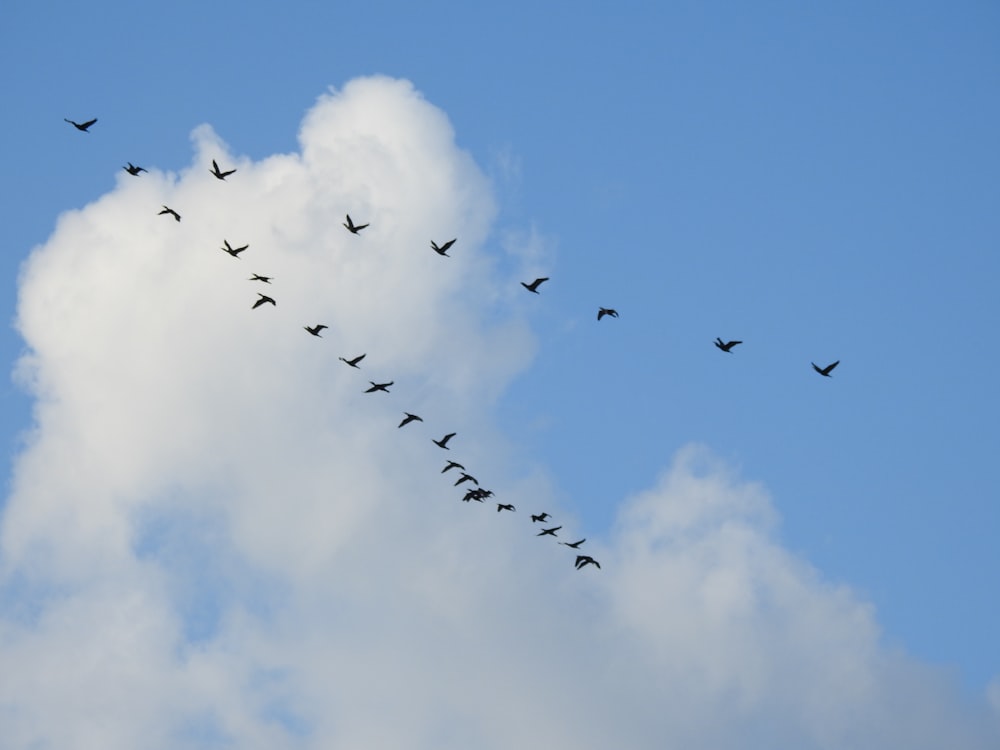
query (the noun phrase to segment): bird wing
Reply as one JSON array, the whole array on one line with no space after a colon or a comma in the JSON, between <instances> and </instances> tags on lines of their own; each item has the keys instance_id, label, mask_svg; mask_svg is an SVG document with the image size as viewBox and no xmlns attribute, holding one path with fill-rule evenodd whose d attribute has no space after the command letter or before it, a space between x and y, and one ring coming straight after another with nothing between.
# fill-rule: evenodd
<instances>
[{"instance_id":1,"label":"bird wing","mask_svg":"<svg viewBox=\"0 0 1000 750\"><path fill-rule=\"evenodd\" d=\"M97 122L97 118L93 118L93 119L81 124L80 128L81 127L85 129L88 128Z\"/></svg>"}]
</instances>

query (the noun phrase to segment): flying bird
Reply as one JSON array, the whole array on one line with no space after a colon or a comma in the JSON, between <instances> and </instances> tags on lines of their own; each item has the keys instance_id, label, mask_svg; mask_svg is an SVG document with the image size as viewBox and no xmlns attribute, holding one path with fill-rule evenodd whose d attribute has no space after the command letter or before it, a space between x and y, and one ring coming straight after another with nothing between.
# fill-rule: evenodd
<instances>
[{"instance_id":1,"label":"flying bird","mask_svg":"<svg viewBox=\"0 0 1000 750\"><path fill-rule=\"evenodd\" d=\"M237 248L233 248L228 241L224 239L224 246L220 249L222 249L229 254L234 257L238 258L239 254L247 249L248 249L249 245L245 245L241 247Z\"/></svg>"},{"instance_id":2,"label":"flying bird","mask_svg":"<svg viewBox=\"0 0 1000 750\"><path fill-rule=\"evenodd\" d=\"M252 309L255 309L260 306L266 303L272 304L272 306L276 306L276 303L274 299L268 296L258 292L259 299L253 304Z\"/></svg>"},{"instance_id":3,"label":"flying bird","mask_svg":"<svg viewBox=\"0 0 1000 750\"><path fill-rule=\"evenodd\" d=\"M416 421L423 421L423 419L417 415L405 412L404 413L405 416L398 426L400 428L411 422Z\"/></svg>"},{"instance_id":4,"label":"flying bird","mask_svg":"<svg viewBox=\"0 0 1000 750\"><path fill-rule=\"evenodd\" d=\"M510 504L503 504L497 503L497 511L499 512L505 510L513 512L516 510L514 505Z\"/></svg>"},{"instance_id":5,"label":"flying bird","mask_svg":"<svg viewBox=\"0 0 1000 750\"><path fill-rule=\"evenodd\" d=\"M375 383L374 381L370 381L371 387L364 392L369 393L377 391L389 392L388 387L392 385L394 381L390 381L385 383Z\"/></svg>"},{"instance_id":6,"label":"flying bird","mask_svg":"<svg viewBox=\"0 0 1000 750\"><path fill-rule=\"evenodd\" d=\"M123 169L133 176L138 176L142 172L147 172L146 169L139 166L134 165L130 162L128 162L128 166L123 167Z\"/></svg>"},{"instance_id":7,"label":"flying bird","mask_svg":"<svg viewBox=\"0 0 1000 750\"><path fill-rule=\"evenodd\" d=\"M442 256L449 257L446 251L455 243L456 239L452 239L452 240L445 242L442 246L438 246L435 241L431 240L431 248L437 253Z\"/></svg>"},{"instance_id":8,"label":"flying bird","mask_svg":"<svg viewBox=\"0 0 1000 750\"><path fill-rule=\"evenodd\" d=\"M358 225L354 224L349 214L345 216L347 220L343 225L353 234L358 234L362 230L368 226L368 224Z\"/></svg>"},{"instance_id":9,"label":"flying bird","mask_svg":"<svg viewBox=\"0 0 1000 750\"><path fill-rule=\"evenodd\" d=\"M553 527L552 528L544 529L536 535L540 536L547 535L556 536L555 532L561 529L561 526Z\"/></svg>"},{"instance_id":10,"label":"flying bird","mask_svg":"<svg viewBox=\"0 0 1000 750\"><path fill-rule=\"evenodd\" d=\"M339 357L339 359L354 368L359 369L358 363L365 358L366 354L362 354L350 360L343 357Z\"/></svg>"},{"instance_id":11,"label":"flying bird","mask_svg":"<svg viewBox=\"0 0 1000 750\"><path fill-rule=\"evenodd\" d=\"M444 469L442 469L441 473L444 473L448 471L453 468L458 468L464 471L465 467L459 463L454 461L448 461Z\"/></svg>"},{"instance_id":12,"label":"flying bird","mask_svg":"<svg viewBox=\"0 0 1000 750\"><path fill-rule=\"evenodd\" d=\"M454 484L455 487L464 482L469 481L475 483L478 487L479 483L478 480L470 474L463 472L458 480Z\"/></svg>"},{"instance_id":13,"label":"flying bird","mask_svg":"<svg viewBox=\"0 0 1000 750\"><path fill-rule=\"evenodd\" d=\"M559 544L575 549L578 549L580 545L586 541L586 537L582 539L572 543L560 542Z\"/></svg>"},{"instance_id":14,"label":"flying bird","mask_svg":"<svg viewBox=\"0 0 1000 750\"><path fill-rule=\"evenodd\" d=\"M211 173L218 179L224 181L226 177L236 172L236 169L229 170L224 172L220 170L219 166L215 160L213 160Z\"/></svg>"},{"instance_id":15,"label":"flying bird","mask_svg":"<svg viewBox=\"0 0 1000 750\"><path fill-rule=\"evenodd\" d=\"M830 372L839 365L839 360L830 364L823 368L818 367L815 363L811 363L815 371L822 375L826 377L831 377Z\"/></svg>"},{"instance_id":16,"label":"flying bird","mask_svg":"<svg viewBox=\"0 0 1000 750\"><path fill-rule=\"evenodd\" d=\"M181 216L174 210L170 208L163 204L161 211L157 215L169 215L173 216L176 221L179 222L181 221Z\"/></svg>"},{"instance_id":17,"label":"flying bird","mask_svg":"<svg viewBox=\"0 0 1000 750\"><path fill-rule=\"evenodd\" d=\"M74 121L64 118L65 121L73 125L77 129L83 132L87 132L91 126L97 122L97 118L95 118L83 123L78 123Z\"/></svg>"},{"instance_id":18,"label":"flying bird","mask_svg":"<svg viewBox=\"0 0 1000 750\"><path fill-rule=\"evenodd\" d=\"M254 281L260 281L264 283L270 283L273 277L264 276L254 273L252 277L249 278L249 280Z\"/></svg>"},{"instance_id":19,"label":"flying bird","mask_svg":"<svg viewBox=\"0 0 1000 750\"><path fill-rule=\"evenodd\" d=\"M531 516L532 521L533 523L540 522L545 522L551 516L547 512L543 512L543 513Z\"/></svg>"},{"instance_id":20,"label":"flying bird","mask_svg":"<svg viewBox=\"0 0 1000 750\"><path fill-rule=\"evenodd\" d=\"M576 569L581 569L587 565L591 564L600 569L600 564L596 560L589 556L585 555L578 555L576 559L575 566Z\"/></svg>"},{"instance_id":21,"label":"flying bird","mask_svg":"<svg viewBox=\"0 0 1000 750\"><path fill-rule=\"evenodd\" d=\"M314 336L320 337L320 331L329 327L323 324L322 324L318 324L312 327L305 326L304 329Z\"/></svg>"},{"instance_id":22,"label":"flying bird","mask_svg":"<svg viewBox=\"0 0 1000 750\"><path fill-rule=\"evenodd\" d=\"M522 286L523 286L529 291L537 294L538 292L537 287L542 283L548 280L548 277L541 277L536 279L529 284L521 281Z\"/></svg>"},{"instance_id":23,"label":"flying bird","mask_svg":"<svg viewBox=\"0 0 1000 750\"><path fill-rule=\"evenodd\" d=\"M431 440L441 448L451 450L446 446L449 440L457 434L453 432L454 433L449 433L439 440Z\"/></svg>"},{"instance_id":24,"label":"flying bird","mask_svg":"<svg viewBox=\"0 0 1000 750\"><path fill-rule=\"evenodd\" d=\"M597 320L600 321L605 315L617 318L620 316L616 310L609 308L600 307L597 316Z\"/></svg>"},{"instance_id":25,"label":"flying bird","mask_svg":"<svg viewBox=\"0 0 1000 750\"><path fill-rule=\"evenodd\" d=\"M717 337L714 343L716 347L725 352L731 353L731 348L735 346L744 343L739 340L732 340L727 342L723 342L721 338Z\"/></svg>"},{"instance_id":26,"label":"flying bird","mask_svg":"<svg viewBox=\"0 0 1000 750\"><path fill-rule=\"evenodd\" d=\"M463 502L468 502L472 500L476 500L478 502L483 502L484 495L482 490L478 489L472 489L467 492L463 498Z\"/></svg>"}]
</instances>

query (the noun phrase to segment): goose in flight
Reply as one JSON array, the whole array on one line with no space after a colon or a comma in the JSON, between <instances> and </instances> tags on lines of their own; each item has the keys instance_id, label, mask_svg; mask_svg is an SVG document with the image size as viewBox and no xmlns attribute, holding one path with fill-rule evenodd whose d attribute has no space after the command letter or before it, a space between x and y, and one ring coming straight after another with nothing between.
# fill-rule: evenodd
<instances>
[{"instance_id":1,"label":"goose in flight","mask_svg":"<svg viewBox=\"0 0 1000 750\"><path fill-rule=\"evenodd\" d=\"M398 426L400 428L411 422L416 421L423 421L423 419L417 415L405 412L404 413L404 418Z\"/></svg>"},{"instance_id":2,"label":"goose in flight","mask_svg":"<svg viewBox=\"0 0 1000 750\"><path fill-rule=\"evenodd\" d=\"M442 256L449 257L446 251L455 243L456 239L452 239L452 240L445 242L442 246L438 246L435 241L431 240L431 248L437 253Z\"/></svg>"},{"instance_id":3,"label":"goose in flight","mask_svg":"<svg viewBox=\"0 0 1000 750\"><path fill-rule=\"evenodd\" d=\"M88 132L90 127L97 122L97 118L92 119L83 123L78 123L72 120L64 118L65 121L71 124L80 131L84 132Z\"/></svg>"},{"instance_id":4,"label":"goose in flight","mask_svg":"<svg viewBox=\"0 0 1000 750\"><path fill-rule=\"evenodd\" d=\"M536 279L529 284L524 282L520 282L527 290L534 293L538 294L538 286L549 279L548 277L541 277Z\"/></svg>"},{"instance_id":5,"label":"goose in flight","mask_svg":"<svg viewBox=\"0 0 1000 750\"><path fill-rule=\"evenodd\" d=\"M389 386L393 385L394 381L390 381L385 383L375 383L374 381L370 381L371 387L364 392L369 393L377 391L389 392L388 390Z\"/></svg>"},{"instance_id":6,"label":"goose in flight","mask_svg":"<svg viewBox=\"0 0 1000 750\"><path fill-rule=\"evenodd\" d=\"M318 324L312 327L305 326L304 329L308 331L312 336L320 337L320 331L329 327L323 324L322 324Z\"/></svg>"},{"instance_id":7,"label":"goose in flight","mask_svg":"<svg viewBox=\"0 0 1000 750\"><path fill-rule=\"evenodd\" d=\"M258 292L259 299L253 304L252 309L255 309L260 306L266 303L272 304L272 306L276 306L276 301L272 298L268 296Z\"/></svg>"},{"instance_id":8,"label":"goose in flight","mask_svg":"<svg viewBox=\"0 0 1000 750\"><path fill-rule=\"evenodd\" d=\"M455 487L464 482L470 481L479 486L479 483L477 479L471 475L463 472L458 480L454 484Z\"/></svg>"},{"instance_id":9,"label":"goose in flight","mask_svg":"<svg viewBox=\"0 0 1000 750\"><path fill-rule=\"evenodd\" d=\"M478 489L472 489L466 492L465 496L463 498L463 502L468 502L472 500L479 502L483 502L484 496L483 491L477 488Z\"/></svg>"},{"instance_id":10,"label":"goose in flight","mask_svg":"<svg viewBox=\"0 0 1000 750\"><path fill-rule=\"evenodd\" d=\"M226 177L236 172L236 169L225 171L221 171L216 161L213 159L211 172L217 179L225 181Z\"/></svg>"},{"instance_id":11,"label":"goose in flight","mask_svg":"<svg viewBox=\"0 0 1000 750\"><path fill-rule=\"evenodd\" d=\"M540 522L545 522L551 516L547 512L543 512L543 513L531 516L532 521L533 523Z\"/></svg>"},{"instance_id":12,"label":"goose in flight","mask_svg":"<svg viewBox=\"0 0 1000 750\"><path fill-rule=\"evenodd\" d=\"M597 316L597 320L600 321L605 315L617 318L620 316L616 310L609 308L600 307Z\"/></svg>"},{"instance_id":13,"label":"goose in flight","mask_svg":"<svg viewBox=\"0 0 1000 750\"><path fill-rule=\"evenodd\" d=\"M458 433L449 433L439 440L431 440L441 448L450 450L447 446L448 441Z\"/></svg>"},{"instance_id":14,"label":"goose in flight","mask_svg":"<svg viewBox=\"0 0 1000 750\"><path fill-rule=\"evenodd\" d=\"M449 461L446 465L441 471L442 474L448 471L453 468L458 468L464 471L465 467L459 463L454 461Z\"/></svg>"},{"instance_id":15,"label":"goose in flight","mask_svg":"<svg viewBox=\"0 0 1000 750\"><path fill-rule=\"evenodd\" d=\"M224 246L220 249L222 249L229 254L234 257L238 258L239 254L247 249L248 249L249 245L245 245L241 247L237 248L233 248L228 241L224 239Z\"/></svg>"},{"instance_id":16,"label":"goose in flight","mask_svg":"<svg viewBox=\"0 0 1000 750\"><path fill-rule=\"evenodd\" d=\"M181 216L174 210L163 204L161 211L157 215L169 215L173 217L177 222L181 222Z\"/></svg>"},{"instance_id":17,"label":"goose in flight","mask_svg":"<svg viewBox=\"0 0 1000 750\"><path fill-rule=\"evenodd\" d=\"M350 360L343 357L338 358L353 368L360 369L358 363L364 359L367 354L363 354L356 357Z\"/></svg>"},{"instance_id":18,"label":"goose in flight","mask_svg":"<svg viewBox=\"0 0 1000 750\"><path fill-rule=\"evenodd\" d=\"M839 365L839 360L830 364L823 368L821 368L814 363L811 363L815 371L822 375L826 377L831 377L830 372Z\"/></svg>"},{"instance_id":19,"label":"goose in flight","mask_svg":"<svg viewBox=\"0 0 1000 750\"><path fill-rule=\"evenodd\" d=\"M600 564L596 560L589 556L585 555L578 555L576 559L575 566L576 569L581 569L587 565L591 564L600 569Z\"/></svg>"},{"instance_id":20,"label":"goose in flight","mask_svg":"<svg viewBox=\"0 0 1000 750\"><path fill-rule=\"evenodd\" d=\"M343 224L351 233L356 235L362 230L368 226L368 224L356 225L353 222L349 214L345 216L347 221Z\"/></svg>"},{"instance_id":21,"label":"goose in flight","mask_svg":"<svg viewBox=\"0 0 1000 750\"><path fill-rule=\"evenodd\" d=\"M134 165L130 162L128 162L128 166L124 166L123 169L133 176L138 176L142 172L147 172L146 169L139 166Z\"/></svg>"},{"instance_id":22,"label":"goose in flight","mask_svg":"<svg viewBox=\"0 0 1000 750\"><path fill-rule=\"evenodd\" d=\"M560 542L559 544L575 549L577 549L586 541L586 537L582 539L572 543Z\"/></svg>"},{"instance_id":23,"label":"goose in flight","mask_svg":"<svg viewBox=\"0 0 1000 750\"><path fill-rule=\"evenodd\" d=\"M725 352L731 353L731 348L735 346L744 343L739 340L731 340L727 342L723 342L721 338L717 337L714 343L716 347Z\"/></svg>"},{"instance_id":24,"label":"goose in flight","mask_svg":"<svg viewBox=\"0 0 1000 750\"><path fill-rule=\"evenodd\" d=\"M273 277L264 276L254 273L252 277L249 278L249 280L254 281L260 281L264 283L270 283Z\"/></svg>"},{"instance_id":25,"label":"goose in flight","mask_svg":"<svg viewBox=\"0 0 1000 750\"><path fill-rule=\"evenodd\" d=\"M556 527L552 527L547 529L544 529L535 536L540 536L547 535L556 536L556 532L562 528L560 525Z\"/></svg>"},{"instance_id":26,"label":"goose in flight","mask_svg":"<svg viewBox=\"0 0 1000 750\"><path fill-rule=\"evenodd\" d=\"M497 503L497 511L499 512L505 510L513 512L517 510L513 504L503 504Z\"/></svg>"}]
</instances>

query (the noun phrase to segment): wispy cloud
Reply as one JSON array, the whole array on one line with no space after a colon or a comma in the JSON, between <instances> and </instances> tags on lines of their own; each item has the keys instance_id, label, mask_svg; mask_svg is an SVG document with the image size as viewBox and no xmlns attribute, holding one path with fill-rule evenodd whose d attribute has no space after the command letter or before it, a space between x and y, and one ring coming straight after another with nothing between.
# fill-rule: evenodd
<instances>
[{"instance_id":1,"label":"wispy cloud","mask_svg":"<svg viewBox=\"0 0 1000 750\"><path fill-rule=\"evenodd\" d=\"M737 747L772 745L810 748L993 747L998 734L984 701L969 705L945 677L884 645L873 610L846 587L833 585L774 540L777 517L766 494L696 447L680 454L654 489L622 502L617 528L606 534L580 527L547 486L509 461L511 438L498 433L492 411L498 393L530 363L534 344L513 289L545 250L533 233L508 274L485 249L496 211L490 186L468 154L457 148L448 118L404 81L370 77L322 97L303 121L300 152L253 161L233 152L207 125L194 130L194 159L187 170L122 177L115 189L84 209L64 214L50 240L32 254L21 275L18 325L30 349L19 369L36 400L36 428L17 464L0 531L0 733L12 747L282 748ZM516 513L471 501L440 471L447 457L459 460ZM574 571L574 552L542 537L528 515L544 509L603 566ZM207 173L212 159L238 171L223 184ZM458 237L448 259L434 254L428 243ZM220 250L224 238L251 247L237 260ZM369 380L395 382L390 393L363 394ZM341 226L346 213L370 228L354 236ZM156 214L164 202L184 215L181 223ZM278 304L250 309L261 289ZM317 340L302 329L318 322L329 326ZM365 353L360 372L338 360ZM430 440L457 431L446 452ZM397 428L404 410L425 420ZM275 277L268 287L248 279L253 272Z\"/></svg>"}]
</instances>

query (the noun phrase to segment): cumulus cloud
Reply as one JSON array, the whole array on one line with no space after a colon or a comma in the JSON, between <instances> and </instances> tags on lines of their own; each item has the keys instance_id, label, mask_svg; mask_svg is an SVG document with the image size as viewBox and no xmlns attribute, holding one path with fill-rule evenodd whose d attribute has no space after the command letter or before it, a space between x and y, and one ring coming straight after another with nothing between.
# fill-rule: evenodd
<instances>
[{"instance_id":1,"label":"cumulus cloud","mask_svg":"<svg viewBox=\"0 0 1000 750\"><path fill-rule=\"evenodd\" d=\"M206 125L193 131L193 162L185 170L121 178L113 192L61 218L51 238L26 261L20 283L19 326L28 348L18 376L35 397L35 428L16 466L0 529L0 733L9 747L285 748L734 747L993 747L998 734L985 705L964 702L945 676L884 646L873 609L846 587L832 585L775 541L776 513L764 490L732 474L701 447L682 452L650 491L622 502L617 526L605 534L580 529L543 477L523 473L492 415L497 396L530 363L535 343L509 292L543 253L537 235L498 258L489 250L496 210L490 184L456 141L447 117L404 81L368 77L321 97L302 122L299 152L252 161L235 153ZM603 565L574 571L572 551L536 535L527 515L545 509ZM462 500L444 458L457 458L517 513ZM238 171L223 184L207 173L212 158ZM454 237L451 258L439 258L428 245ZM223 240L251 246L238 260L221 251ZM347 213L370 228L354 236L340 225ZM369 380L395 382L390 393L363 394ZM278 306L250 310L259 290L274 296ZM156 215L162 203L178 209L183 222ZM302 329L317 322L330 326L319 340ZM457 431L447 453L430 440ZM404 410L425 420L397 429ZM365 352L360 371L338 361ZM253 272L275 277L267 288L248 279Z\"/></svg>"}]
</instances>

